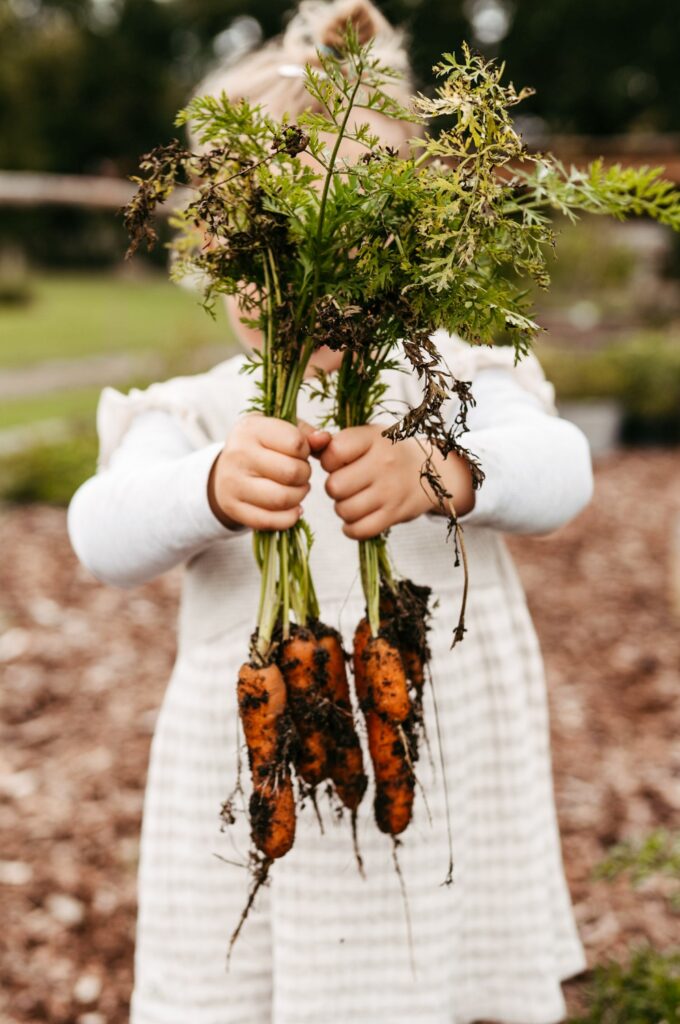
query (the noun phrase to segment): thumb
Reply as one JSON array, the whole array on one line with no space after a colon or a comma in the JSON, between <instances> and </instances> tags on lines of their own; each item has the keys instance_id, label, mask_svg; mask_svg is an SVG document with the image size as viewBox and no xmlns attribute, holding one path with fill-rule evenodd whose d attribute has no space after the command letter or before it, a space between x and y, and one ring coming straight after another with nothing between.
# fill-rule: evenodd
<instances>
[{"instance_id":1,"label":"thumb","mask_svg":"<svg viewBox=\"0 0 680 1024\"><path fill-rule=\"evenodd\" d=\"M330 441L332 436L329 431L316 429L304 420L298 420L298 427L305 437L308 443L313 456L318 456L326 447Z\"/></svg>"}]
</instances>

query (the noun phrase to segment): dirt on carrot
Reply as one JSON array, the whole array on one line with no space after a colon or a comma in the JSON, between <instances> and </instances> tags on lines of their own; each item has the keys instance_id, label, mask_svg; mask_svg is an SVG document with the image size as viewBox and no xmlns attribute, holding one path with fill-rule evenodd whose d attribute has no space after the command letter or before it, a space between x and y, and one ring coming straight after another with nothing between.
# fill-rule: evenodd
<instances>
[{"instance_id":1,"label":"dirt on carrot","mask_svg":"<svg viewBox=\"0 0 680 1024\"><path fill-rule=\"evenodd\" d=\"M368 621L362 618L354 635L354 665L356 694L365 718L369 749L375 780L374 814L379 830L394 836L404 831L411 819L416 780L413 768L416 752L415 744L411 750L414 731L414 718L406 683L406 675L399 651L391 646L384 637L372 637ZM388 656L382 660L374 653L377 643L379 653L387 649ZM387 709L397 708L399 718L391 718ZM405 692L407 701L406 714L403 714L403 696ZM402 695L400 700L395 699L394 693ZM387 698L381 693L381 688L387 692Z\"/></svg>"},{"instance_id":2,"label":"dirt on carrot","mask_svg":"<svg viewBox=\"0 0 680 1024\"><path fill-rule=\"evenodd\" d=\"M246 662L239 671L238 684L238 704L247 747L253 786L249 807L252 836L255 846L270 859L276 859L288 852L294 842L296 817L291 775L288 762L291 740L291 732L285 684L279 668L275 664L259 667Z\"/></svg>"},{"instance_id":3,"label":"dirt on carrot","mask_svg":"<svg viewBox=\"0 0 680 1024\"><path fill-rule=\"evenodd\" d=\"M337 631L325 626L317 630L318 644L326 656L324 668L324 689L328 704L328 721L327 726L329 761L329 773L341 802L352 812L356 811L367 788L367 779L364 769L362 749L354 722L346 665L346 658L340 635Z\"/></svg>"},{"instance_id":4,"label":"dirt on carrot","mask_svg":"<svg viewBox=\"0 0 680 1024\"><path fill-rule=\"evenodd\" d=\"M375 774L376 792L374 804L375 819L379 829L383 832L394 836L404 831L411 820L415 788L415 775L409 763L410 758L405 746L406 733L393 723L383 720L376 712L368 711L366 717L369 748Z\"/></svg>"},{"instance_id":5,"label":"dirt on carrot","mask_svg":"<svg viewBox=\"0 0 680 1024\"><path fill-rule=\"evenodd\" d=\"M372 708L385 719L394 723L403 723L408 719L411 712L411 703L408 690L408 684L403 661L399 649L393 645L383 636L369 638L360 657L364 664L364 669L367 686L367 700Z\"/></svg>"},{"instance_id":6,"label":"dirt on carrot","mask_svg":"<svg viewBox=\"0 0 680 1024\"><path fill-rule=\"evenodd\" d=\"M329 775L329 751L326 737L328 713L324 692L326 652L320 647L312 631L304 627L295 627L290 638L284 641L279 648L278 662L285 684L292 716L298 735L298 748L295 763L296 772L309 786L315 787Z\"/></svg>"}]
</instances>

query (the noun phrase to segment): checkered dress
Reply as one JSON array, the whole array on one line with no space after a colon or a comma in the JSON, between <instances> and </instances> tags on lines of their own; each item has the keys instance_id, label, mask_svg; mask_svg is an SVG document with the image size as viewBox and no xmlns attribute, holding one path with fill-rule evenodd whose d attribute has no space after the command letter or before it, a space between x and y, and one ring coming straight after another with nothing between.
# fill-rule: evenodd
<instances>
[{"instance_id":1,"label":"checkered dress","mask_svg":"<svg viewBox=\"0 0 680 1024\"><path fill-rule=\"evenodd\" d=\"M536 638L514 568L497 532L470 525L466 531L471 579L466 638L452 651L449 646L463 586L440 517L425 516L392 529L390 547L399 572L433 588L438 601L430 636L432 674L439 715L437 727L432 690L426 695L425 714L429 745L421 751L413 821L397 846L403 889L394 867L392 842L374 826L370 788L359 811L358 836L366 878L357 871L348 819L338 820L322 795L323 835L310 805L299 814L294 849L273 867L270 885L261 891L226 967L227 944L247 899L249 831L244 813L225 832L220 829L219 806L235 785L239 744L235 680L246 652L257 605L258 579L247 532L212 544L190 562L185 575L177 661L161 708L152 747L142 832L135 984L131 1024L464 1024L489 1019L510 1024L551 1024L564 1018L560 981L585 967L563 872L552 788L545 681ZM178 417L199 444L221 439L246 403L252 379L227 370L160 386L103 405L99 415L103 448L114 446L126 420L146 409L163 409ZM325 621L341 630L349 650L354 627L364 612L354 544L341 535L317 465L305 510L317 536L311 562ZM443 886L448 864L447 802L454 865L453 884ZM313 421L320 412L303 400L302 416Z\"/></svg>"}]
</instances>

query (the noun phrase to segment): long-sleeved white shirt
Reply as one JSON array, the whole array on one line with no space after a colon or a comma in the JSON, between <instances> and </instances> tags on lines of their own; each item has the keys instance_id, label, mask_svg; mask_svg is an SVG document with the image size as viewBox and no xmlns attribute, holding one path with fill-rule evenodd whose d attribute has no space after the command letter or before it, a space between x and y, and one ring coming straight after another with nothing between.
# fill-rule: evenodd
<instances>
[{"instance_id":1,"label":"long-sleeved white shirt","mask_svg":"<svg viewBox=\"0 0 680 1024\"><path fill-rule=\"evenodd\" d=\"M207 484L210 470L223 445L220 441L196 449L180 423L167 411L145 411L136 416L105 467L80 487L72 500L68 515L69 538L80 560L100 581L125 587L138 585L185 561L215 541L242 532L228 530L214 517L207 499ZM593 485L589 448L583 433L572 424L550 414L538 397L522 386L508 368L483 369L474 377L473 390L477 403L468 416L469 432L464 435L464 445L478 456L486 476L472 511L460 521L493 528L503 532L540 534L554 530L578 514L591 498Z\"/></svg>"}]
</instances>

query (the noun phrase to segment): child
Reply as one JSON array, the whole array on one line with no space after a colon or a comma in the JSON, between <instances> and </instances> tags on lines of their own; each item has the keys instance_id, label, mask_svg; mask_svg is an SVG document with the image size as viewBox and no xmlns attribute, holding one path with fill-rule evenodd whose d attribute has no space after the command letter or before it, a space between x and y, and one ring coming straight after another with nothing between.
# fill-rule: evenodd
<instances>
[{"instance_id":1,"label":"child","mask_svg":"<svg viewBox=\"0 0 680 1024\"><path fill-rule=\"evenodd\" d=\"M299 426L244 413L256 384L238 355L210 371L123 394L106 388L99 405L100 462L98 474L80 488L69 509L70 538L80 559L100 580L131 587L185 562L177 658L153 739L142 834L133 1024L467 1024L488 1018L508 1024L554 1024L565 1015L560 981L585 967L563 872L552 790L545 682L537 643L519 583L499 533L551 531L577 514L590 499L592 484L588 446L577 428L555 417L551 388L533 357L514 367L509 350L474 349L439 331L435 338L454 375L471 382L477 405L470 415L466 445L480 458L487 480L474 495L466 465L454 455L439 464L465 526L471 581L465 640L449 650L463 583L439 517L418 485L422 454L416 440L390 445L375 423L331 435L308 426L322 417L325 405L302 394ZM236 781L238 748L237 671L246 654L257 606L259 579L252 553L250 529L284 529L296 521L303 507L317 539L310 558L324 619L342 630L347 643L364 610L354 542L391 527L390 548L401 573L431 587L438 600L430 635L444 768L441 772L431 695L424 706L433 757L422 754L414 817L398 848L411 934L390 840L374 826L370 790L359 809L358 838L367 877L358 874L348 824L325 811L323 836L309 806L299 815L295 847L274 866L225 968L226 945L247 900L249 831L245 815L221 832L218 810ZM266 103L274 113L300 110L307 102L298 72L321 45L332 46L349 15L389 64L407 65L400 37L366 0L303 4L283 36L208 85ZM410 375L395 372L389 376L389 398L396 403L417 398L418 386ZM455 866L452 886L442 886L448 865L447 795ZM338 353L319 352L315 364L337 369ZM235 328L245 344L261 343L235 319ZM383 122L383 138L393 144L394 127Z\"/></svg>"}]
</instances>

